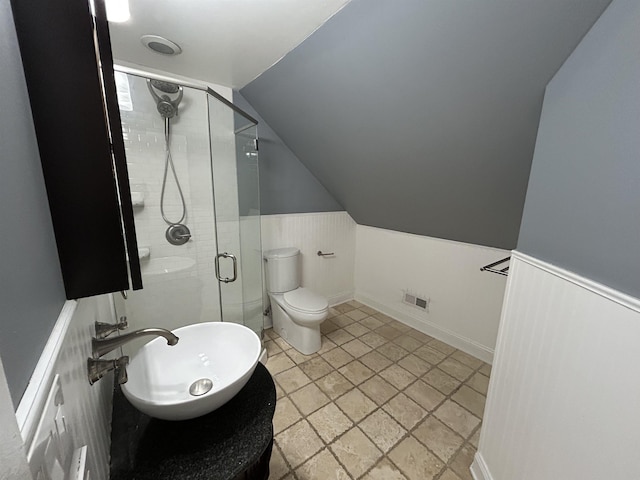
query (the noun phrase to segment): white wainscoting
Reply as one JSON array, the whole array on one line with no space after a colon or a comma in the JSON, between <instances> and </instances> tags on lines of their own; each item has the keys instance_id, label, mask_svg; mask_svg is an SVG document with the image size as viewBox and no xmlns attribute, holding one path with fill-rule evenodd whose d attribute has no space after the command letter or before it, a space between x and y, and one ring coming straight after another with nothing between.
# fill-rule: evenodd
<instances>
[{"instance_id":1,"label":"white wainscoting","mask_svg":"<svg viewBox=\"0 0 640 480\"><path fill-rule=\"evenodd\" d=\"M478 452L471 470L478 480L556 480L637 479L640 471L640 457L637 450L640 443L640 347L640 300L531 257L514 251Z\"/></svg>"},{"instance_id":2,"label":"white wainscoting","mask_svg":"<svg viewBox=\"0 0 640 480\"><path fill-rule=\"evenodd\" d=\"M33 440L36 427L43 412L46 398L53 383L55 375L59 375L64 401L64 422L70 433L74 449L87 445L87 466L92 480L107 480L109 476L109 466L113 379L111 373L92 386L87 381L87 359L91 354L91 337L95 334L94 321L114 323L115 315L111 295L102 295L74 301L66 302L36 368L25 393L16 412L16 416L26 451L28 451Z\"/></svg>"},{"instance_id":3,"label":"white wainscoting","mask_svg":"<svg viewBox=\"0 0 640 480\"><path fill-rule=\"evenodd\" d=\"M331 306L353 298L354 288L355 237L356 225L347 212L324 212L317 213L286 214L262 216L262 239L263 251L276 248L295 247L300 249L302 257L302 286L327 297ZM329 257L321 257L316 254L319 250L326 252L332 252L336 255Z\"/></svg>"},{"instance_id":4,"label":"white wainscoting","mask_svg":"<svg viewBox=\"0 0 640 480\"><path fill-rule=\"evenodd\" d=\"M356 262L355 277L356 299L396 319L485 361L491 363L497 334L506 280L504 276L480 271L480 267L508 256L509 251L358 225L356 231ZM402 302L404 289L430 299L428 311L417 309Z\"/></svg>"}]
</instances>

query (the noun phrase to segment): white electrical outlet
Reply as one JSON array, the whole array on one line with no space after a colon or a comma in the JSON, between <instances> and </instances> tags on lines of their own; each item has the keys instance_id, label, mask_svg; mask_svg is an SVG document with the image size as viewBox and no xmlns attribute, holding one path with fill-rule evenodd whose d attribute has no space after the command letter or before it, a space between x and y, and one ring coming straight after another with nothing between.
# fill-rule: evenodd
<instances>
[{"instance_id":1,"label":"white electrical outlet","mask_svg":"<svg viewBox=\"0 0 640 480\"><path fill-rule=\"evenodd\" d=\"M71 437L66 424L64 406L64 397L59 375L55 375L54 379L35 433L33 441L26 456L35 479L41 478L51 480L65 480L68 471L72 444Z\"/></svg>"},{"instance_id":2,"label":"white electrical outlet","mask_svg":"<svg viewBox=\"0 0 640 480\"><path fill-rule=\"evenodd\" d=\"M76 449L73 454L69 471L69 480L89 480L90 474L86 466L87 454L87 446L85 445L80 448Z\"/></svg>"}]
</instances>

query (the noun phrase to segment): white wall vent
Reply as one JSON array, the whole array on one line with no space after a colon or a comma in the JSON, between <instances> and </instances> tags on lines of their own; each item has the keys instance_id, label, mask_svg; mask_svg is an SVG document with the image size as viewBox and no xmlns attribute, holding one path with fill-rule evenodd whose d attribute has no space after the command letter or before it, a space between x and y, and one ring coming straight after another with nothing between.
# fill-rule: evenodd
<instances>
[{"instance_id":1,"label":"white wall vent","mask_svg":"<svg viewBox=\"0 0 640 480\"><path fill-rule=\"evenodd\" d=\"M416 299L416 297L415 296L405 292L404 297L404 302L411 305L415 305Z\"/></svg>"},{"instance_id":2,"label":"white wall vent","mask_svg":"<svg viewBox=\"0 0 640 480\"><path fill-rule=\"evenodd\" d=\"M407 304L422 310L428 313L429 311L429 306L431 299L425 295L421 294L417 294L411 291L405 290L403 292L403 303Z\"/></svg>"}]
</instances>

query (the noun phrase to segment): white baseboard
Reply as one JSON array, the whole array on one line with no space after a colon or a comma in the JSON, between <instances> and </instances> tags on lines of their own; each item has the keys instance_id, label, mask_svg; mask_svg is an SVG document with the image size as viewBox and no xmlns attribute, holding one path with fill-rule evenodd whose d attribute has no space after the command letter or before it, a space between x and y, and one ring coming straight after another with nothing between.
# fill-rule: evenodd
<instances>
[{"instance_id":1,"label":"white baseboard","mask_svg":"<svg viewBox=\"0 0 640 480\"><path fill-rule=\"evenodd\" d=\"M493 480L485 461L480 452L477 452L474 457L474 459L470 467L470 470L474 480Z\"/></svg>"},{"instance_id":2,"label":"white baseboard","mask_svg":"<svg viewBox=\"0 0 640 480\"><path fill-rule=\"evenodd\" d=\"M493 362L493 357L494 351L474 341L426 320L422 318L415 317L405 312L396 309L357 292L355 292L355 299L421 332L431 336L490 364Z\"/></svg>"},{"instance_id":3,"label":"white baseboard","mask_svg":"<svg viewBox=\"0 0 640 480\"><path fill-rule=\"evenodd\" d=\"M340 294L334 295L327 298L327 300L329 304L329 306L334 306L354 299L354 292L352 291L347 291L349 292L344 292Z\"/></svg>"}]
</instances>

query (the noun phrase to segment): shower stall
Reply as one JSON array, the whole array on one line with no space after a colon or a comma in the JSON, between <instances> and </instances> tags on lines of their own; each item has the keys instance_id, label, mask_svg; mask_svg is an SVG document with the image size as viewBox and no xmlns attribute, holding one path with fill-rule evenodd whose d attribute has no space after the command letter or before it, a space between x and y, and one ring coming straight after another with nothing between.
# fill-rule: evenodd
<instances>
[{"instance_id":1,"label":"shower stall","mask_svg":"<svg viewBox=\"0 0 640 480\"><path fill-rule=\"evenodd\" d=\"M126 68L116 67L116 81L132 198L144 289L129 292L127 300L115 295L118 314L126 317L131 328L153 327L172 329L197 322L224 321L244 324L261 336L263 325L262 255L261 251L257 121L211 89ZM133 343L126 353L132 353L141 345Z\"/></svg>"}]
</instances>

